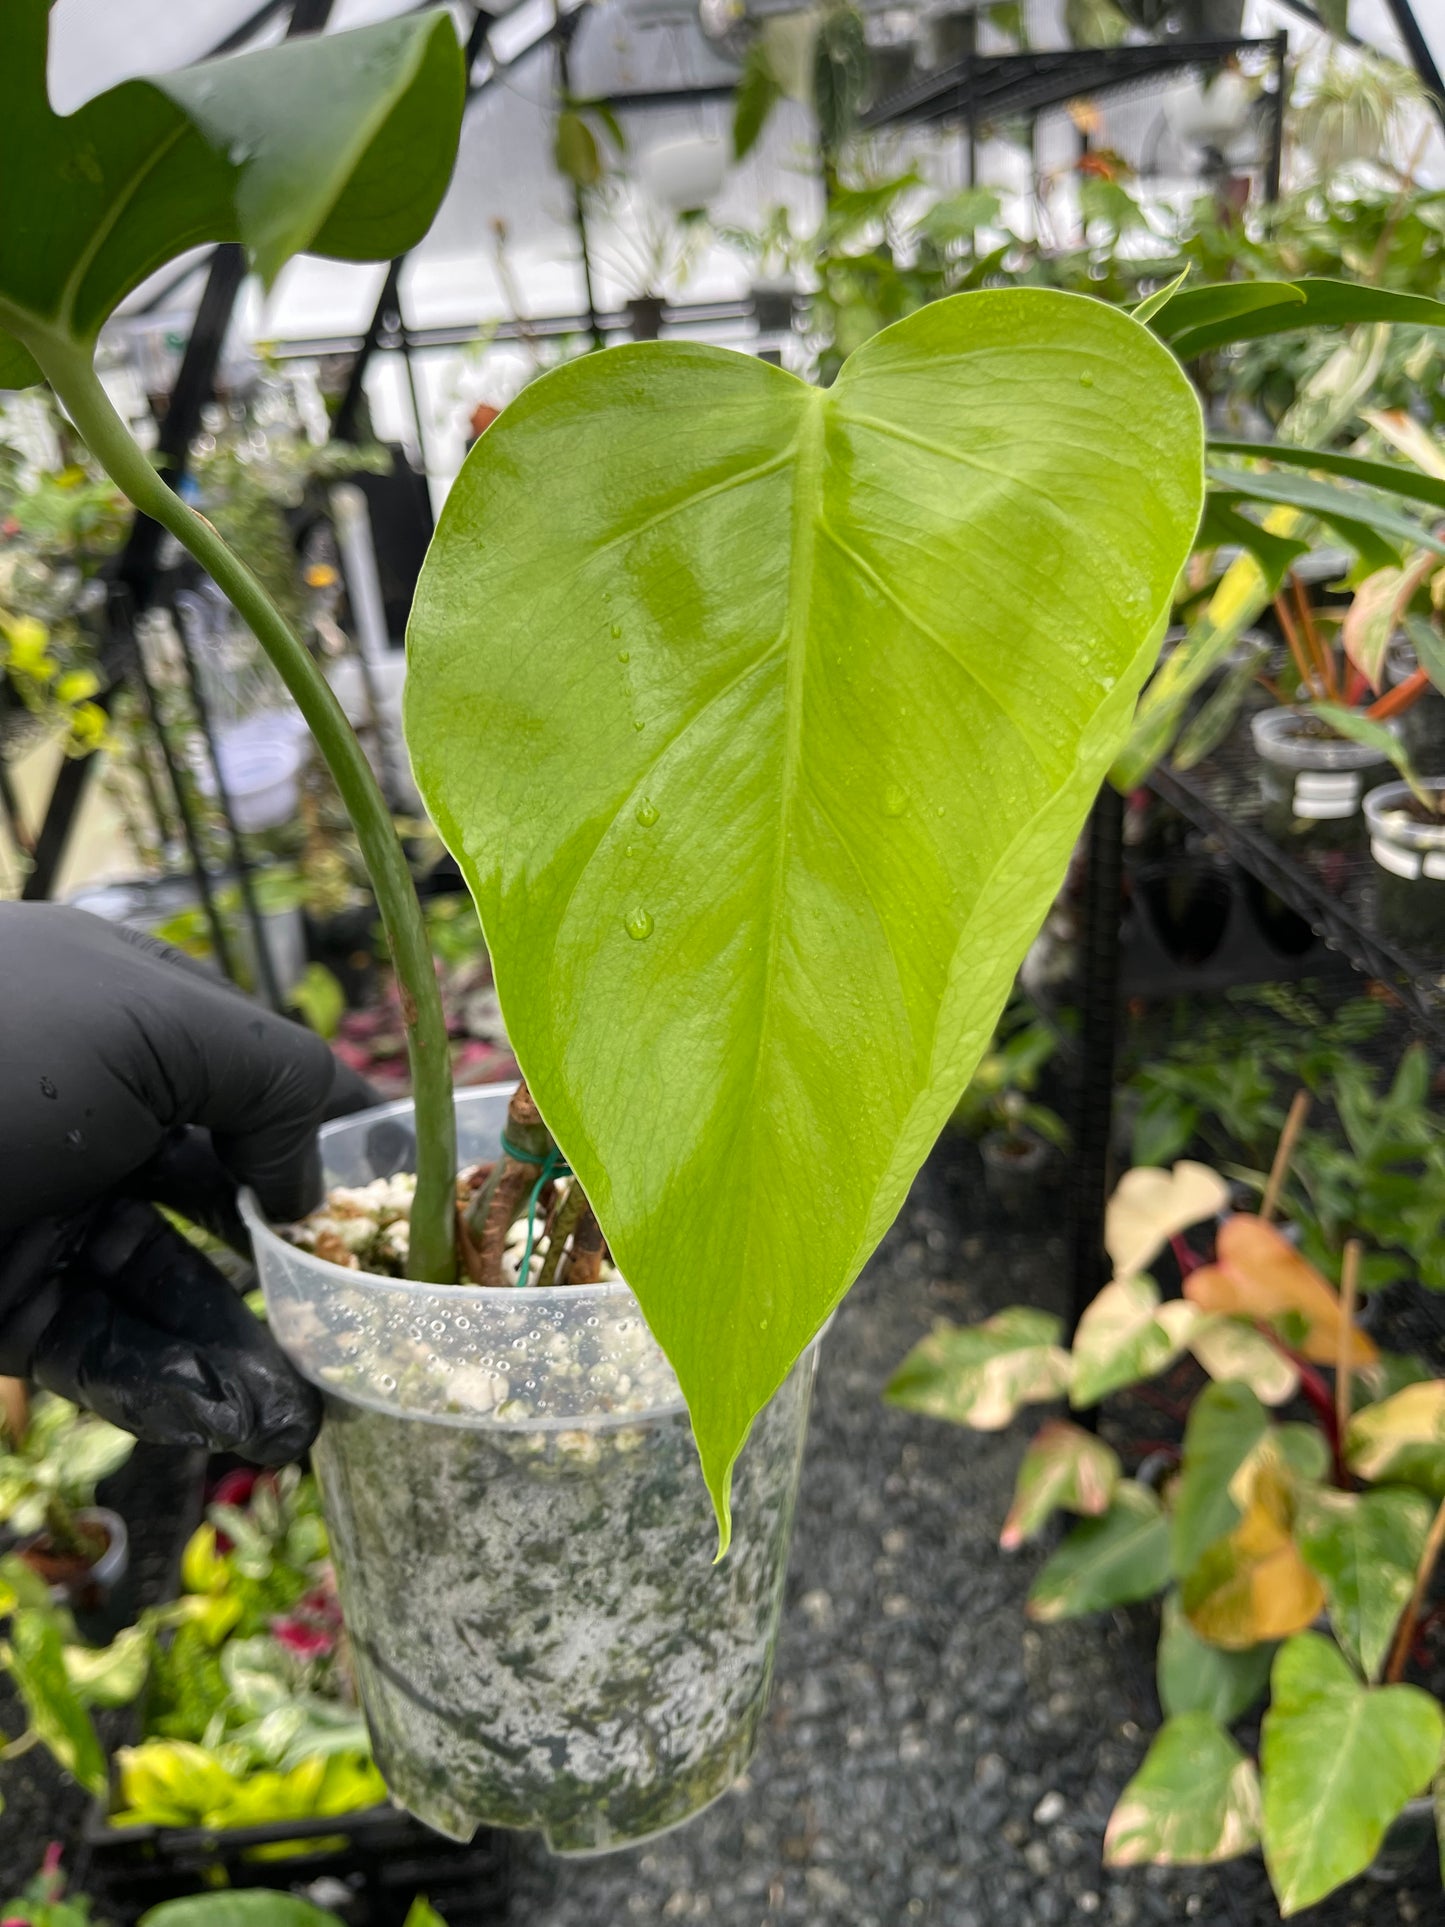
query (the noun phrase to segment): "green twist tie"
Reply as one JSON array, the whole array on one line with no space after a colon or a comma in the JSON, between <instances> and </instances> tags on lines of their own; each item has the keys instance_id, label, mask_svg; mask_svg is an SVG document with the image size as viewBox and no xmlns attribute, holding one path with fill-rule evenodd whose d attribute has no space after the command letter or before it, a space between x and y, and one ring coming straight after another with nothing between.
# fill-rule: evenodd
<instances>
[{"instance_id":1,"label":"green twist tie","mask_svg":"<svg viewBox=\"0 0 1445 1927\"><path fill-rule=\"evenodd\" d=\"M572 1175L571 1168L557 1145L553 1144L542 1161L539 1176L531 1191L528 1202L528 1230L517 1283L524 1287L530 1284L530 1262L536 1238L536 1213L541 1193L548 1181L559 1177ZM503 1130L500 1141L502 1151L517 1162L531 1164L537 1163L534 1155L516 1145Z\"/></svg>"}]
</instances>

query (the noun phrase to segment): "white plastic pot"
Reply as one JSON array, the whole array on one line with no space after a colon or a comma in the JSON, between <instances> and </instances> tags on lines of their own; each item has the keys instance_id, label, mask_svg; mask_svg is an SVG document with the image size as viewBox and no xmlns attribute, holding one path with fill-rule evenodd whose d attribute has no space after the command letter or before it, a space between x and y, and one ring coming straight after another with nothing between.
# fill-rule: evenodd
<instances>
[{"instance_id":1,"label":"white plastic pot","mask_svg":"<svg viewBox=\"0 0 1445 1927\"><path fill-rule=\"evenodd\" d=\"M396 1800L441 1833L467 1840L480 1824L542 1829L554 1851L583 1854L630 1844L685 1820L726 1790L752 1757L767 1697L815 1360L814 1345L758 1421L735 1473L732 1550L715 1565L715 1527L678 1385L625 1283L523 1290L427 1286L362 1275L296 1250L245 1204L272 1328L296 1365L326 1393L326 1419L314 1455L360 1690L379 1765ZM329 1183L360 1183L411 1165L411 1104L395 1104L326 1126L321 1135ZM510 1092L493 1087L457 1093L460 1159L496 1157Z\"/></svg>"},{"instance_id":2,"label":"white plastic pot","mask_svg":"<svg viewBox=\"0 0 1445 1927\"><path fill-rule=\"evenodd\" d=\"M279 827L295 819L299 802L299 775L304 751L292 717L279 712L273 716L259 716L217 732L215 742L217 761L236 829L251 835ZM205 793L215 795L215 780L207 763L198 770L198 780Z\"/></svg>"}]
</instances>

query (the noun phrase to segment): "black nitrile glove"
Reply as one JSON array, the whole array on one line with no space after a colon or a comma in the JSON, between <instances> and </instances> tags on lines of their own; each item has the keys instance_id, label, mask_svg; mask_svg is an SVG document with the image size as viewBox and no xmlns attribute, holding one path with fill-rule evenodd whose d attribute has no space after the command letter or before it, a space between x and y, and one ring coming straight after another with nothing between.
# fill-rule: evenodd
<instances>
[{"instance_id":1,"label":"black nitrile glove","mask_svg":"<svg viewBox=\"0 0 1445 1927\"><path fill-rule=\"evenodd\" d=\"M293 1220L320 1202L317 1123L370 1101L364 1083L341 1070L320 1037L252 1003L163 944L75 909L0 902L0 1373L28 1378L147 1440L233 1451L260 1463L286 1463L307 1448L319 1424L320 1400L214 1266L154 1208L162 1203L244 1251L248 1246L236 1208L236 1185L250 1185L270 1216Z\"/></svg>"}]
</instances>

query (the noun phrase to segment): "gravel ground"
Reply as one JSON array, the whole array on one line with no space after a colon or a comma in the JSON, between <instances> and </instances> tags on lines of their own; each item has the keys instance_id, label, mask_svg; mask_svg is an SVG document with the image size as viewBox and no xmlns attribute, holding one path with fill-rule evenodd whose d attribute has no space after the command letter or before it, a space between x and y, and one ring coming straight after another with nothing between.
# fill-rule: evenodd
<instances>
[{"instance_id":1,"label":"gravel ground","mask_svg":"<svg viewBox=\"0 0 1445 1927\"><path fill-rule=\"evenodd\" d=\"M884 1407L879 1392L895 1364L938 1315L967 1322L1015 1301L1062 1308L1067 1285L1061 1199L1041 1196L1032 1229L1001 1231L975 1213L981 1171L971 1146L947 1139L928 1162L899 1221L839 1314L822 1355L769 1722L748 1778L700 1819L645 1848L588 1861L554 1861L531 1839L516 1845L515 1927L624 1927L627 1922L707 1921L714 1927L1040 1927L1097 1921L1123 1927L1196 1920L1215 1927L1271 1927L1279 1919L1257 1860L1213 1870L1105 1872L1099 1859L1104 1822L1159 1716L1151 1682L1151 1617L1143 1610L1044 1629L1029 1628L1021 1608L1043 1552L1003 1555L995 1540L1033 1419L983 1437ZM0 1768L0 1900L33 1872L47 1839L73 1837L85 1802L38 1751ZM142 1590L154 1598L175 1540L184 1475L172 1459L143 1448L132 1462L120 1507L138 1528ZM1441 1901L1427 1865L1403 1888L1363 1882L1298 1919L1312 1927L1439 1921ZM13 1734L22 1722L0 1674L0 1727Z\"/></svg>"},{"instance_id":2,"label":"gravel ground","mask_svg":"<svg viewBox=\"0 0 1445 1927\"><path fill-rule=\"evenodd\" d=\"M902 1216L839 1314L824 1350L803 1482L770 1722L746 1782L696 1821L647 1847L590 1861L555 1862L530 1840L519 1847L513 1919L522 1927L598 1927L598 1923L706 1921L717 1927L909 1927L1010 1927L1198 1921L1226 1927L1265 1927L1279 1918L1257 1860L1219 1870L1104 1871L1102 1829L1159 1716L1151 1679L1149 1614L1140 1612L1035 1630L1023 1619L1023 1601L1043 1553L1001 1554L995 1540L1032 1420L986 1437L885 1408L878 1395L890 1370L939 1314L965 1322L1017 1301L1062 1308L1066 1285L1061 1202L1044 1198L1037 1218L1049 1231L983 1232L968 1211L979 1169L970 1146L944 1141L922 1175ZM1298 1919L1313 1927L1441 1919L1427 1864L1418 1885L1400 1889L1365 1881Z\"/></svg>"}]
</instances>

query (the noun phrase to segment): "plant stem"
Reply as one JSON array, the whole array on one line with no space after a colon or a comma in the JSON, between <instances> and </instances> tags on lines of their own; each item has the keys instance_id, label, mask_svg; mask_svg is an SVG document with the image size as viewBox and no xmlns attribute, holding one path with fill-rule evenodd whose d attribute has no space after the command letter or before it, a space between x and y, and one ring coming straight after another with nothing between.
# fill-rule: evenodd
<instances>
[{"instance_id":1,"label":"plant stem","mask_svg":"<svg viewBox=\"0 0 1445 1927\"><path fill-rule=\"evenodd\" d=\"M1430 679L1427 670L1417 669L1401 682L1376 699L1363 713L1372 720L1383 721L1410 708L1430 688Z\"/></svg>"},{"instance_id":2,"label":"plant stem","mask_svg":"<svg viewBox=\"0 0 1445 1927\"><path fill-rule=\"evenodd\" d=\"M1341 1277L1341 1316L1336 1366L1335 1399L1336 1429L1342 1442L1349 1427L1352 1404L1352 1365L1355 1335L1355 1318L1362 1247L1360 1240L1351 1238L1344 1247Z\"/></svg>"},{"instance_id":3,"label":"plant stem","mask_svg":"<svg viewBox=\"0 0 1445 1927\"><path fill-rule=\"evenodd\" d=\"M1279 1140L1262 1199L1259 1215L1262 1221L1269 1222L1277 1209L1296 1143L1303 1128L1311 1103L1310 1093L1301 1089L1295 1095Z\"/></svg>"},{"instance_id":4,"label":"plant stem","mask_svg":"<svg viewBox=\"0 0 1445 1927\"><path fill-rule=\"evenodd\" d=\"M1445 1544L1445 1500L1441 1501L1432 1523L1421 1557L1411 1598L1401 1619L1385 1676L1389 1683L1397 1683L1402 1677L1409 1658L1421 1612L1437 1561Z\"/></svg>"},{"instance_id":5,"label":"plant stem","mask_svg":"<svg viewBox=\"0 0 1445 1927\"><path fill-rule=\"evenodd\" d=\"M210 523L190 509L157 473L113 407L87 353L48 338L26 341L90 451L135 507L165 527L207 571L254 633L290 691L327 763L353 825L379 906L396 973L405 1023L415 1102L417 1185L412 1214L408 1276L425 1282L448 1283L456 1278L454 1198L456 1154L449 1048L444 1013L422 912L393 821L363 750L317 663L282 618L253 574L230 550Z\"/></svg>"}]
</instances>

